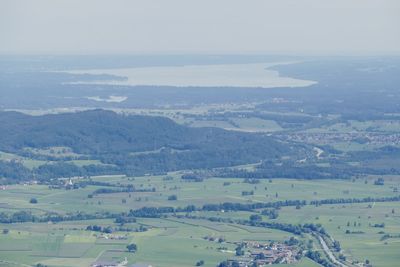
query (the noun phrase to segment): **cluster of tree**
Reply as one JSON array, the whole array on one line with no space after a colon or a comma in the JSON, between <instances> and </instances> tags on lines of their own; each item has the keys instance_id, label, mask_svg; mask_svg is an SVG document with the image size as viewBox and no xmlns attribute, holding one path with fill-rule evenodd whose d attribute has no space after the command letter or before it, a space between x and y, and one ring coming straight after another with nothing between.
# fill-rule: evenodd
<instances>
[{"instance_id":1,"label":"cluster of tree","mask_svg":"<svg viewBox=\"0 0 400 267\"><path fill-rule=\"evenodd\" d=\"M339 241L335 240L334 240L332 245L334 249L336 252L340 252L341 250L341 246Z\"/></svg>"},{"instance_id":2,"label":"cluster of tree","mask_svg":"<svg viewBox=\"0 0 400 267\"><path fill-rule=\"evenodd\" d=\"M18 211L10 214L3 212L0 213L0 223L10 223L29 222L34 222L38 220L38 218L31 214L33 213L26 211Z\"/></svg>"},{"instance_id":3,"label":"cluster of tree","mask_svg":"<svg viewBox=\"0 0 400 267\"><path fill-rule=\"evenodd\" d=\"M126 247L128 251L132 253L136 253L137 249L138 249L136 244L132 243L126 246Z\"/></svg>"},{"instance_id":4,"label":"cluster of tree","mask_svg":"<svg viewBox=\"0 0 400 267\"><path fill-rule=\"evenodd\" d=\"M382 178L378 178L378 179L374 181L374 185L384 185L384 179Z\"/></svg>"},{"instance_id":5,"label":"cluster of tree","mask_svg":"<svg viewBox=\"0 0 400 267\"><path fill-rule=\"evenodd\" d=\"M241 194L243 196L245 196L254 195L254 191L242 191Z\"/></svg>"},{"instance_id":6,"label":"cluster of tree","mask_svg":"<svg viewBox=\"0 0 400 267\"><path fill-rule=\"evenodd\" d=\"M224 261L218 264L217 267L240 267L240 265L239 261L235 260L226 260L228 261Z\"/></svg>"},{"instance_id":7,"label":"cluster of tree","mask_svg":"<svg viewBox=\"0 0 400 267\"><path fill-rule=\"evenodd\" d=\"M0 212L0 223L7 223L30 222L47 222L52 221L50 222L72 221L83 220L106 219L113 219L120 215L105 212L90 214L81 212L77 212L64 214L52 213L48 213L41 215L34 215L30 212L26 211L19 211L12 213Z\"/></svg>"},{"instance_id":8,"label":"cluster of tree","mask_svg":"<svg viewBox=\"0 0 400 267\"><path fill-rule=\"evenodd\" d=\"M358 203L379 202L395 202L400 201L400 194L399 196L389 197L375 197L355 198L350 198L346 199L342 198L338 199L332 199L314 200L310 201L309 205L315 205L317 206L327 204L345 204Z\"/></svg>"},{"instance_id":9,"label":"cluster of tree","mask_svg":"<svg viewBox=\"0 0 400 267\"><path fill-rule=\"evenodd\" d=\"M386 240L390 238L400 238L400 234L385 234L379 239L382 241Z\"/></svg>"},{"instance_id":10,"label":"cluster of tree","mask_svg":"<svg viewBox=\"0 0 400 267\"><path fill-rule=\"evenodd\" d=\"M380 228L385 228L385 223L376 223L370 226L373 226L371 227Z\"/></svg>"},{"instance_id":11,"label":"cluster of tree","mask_svg":"<svg viewBox=\"0 0 400 267\"><path fill-rule=\"evenodd\" d=\"M42 216L38 217L37 221L43 222L47 222L51 221L51 222L72 221L86 220L105 219L113 219L117 217L119 215L110 213L110 212L105 211L103 212L97 212L93 214L86 213L82 212L76 212L64 214L50 213L48 213Z\"/></svg>"},{"instance_id":12,"label":"cluster of tree","mask_svg":"<svg viewBox=\"0 0 400 267\"><path fill-rule=\"evenodd\" d=\"M55 161L41 165L31 171L34 175L39 181L48 181L53 178L66 177L77 177L75 176L83 177L100 175L111 174L120 174L121 170L116 166L111 165L93 164L81 166L77 166L76 164L59 160L61 161Z\"/></svg>"},{"instance_id":13,"label":"cluster of tree","mask_svg":"<svg viewBox=\"0 0 400 267\"><path fill-rule=\"evenodd\" d=\"M325 267L336 267L336 265L321 257L321 253L318 251L313 251L309 250L311 251L307 251L305 255L307 257L321 265Z\"/></svg>"},{"instance_id":14,"label":"cluster of tree","mask_svg":"<svg viewBox=\"0 0 400 267\"><path fill-rule=\"evenodd\" d=\"M245 183L254 184L259 184L260 182L260 180L259 179L249 178L245 178L243 182Z\"/></svg>"},{"instance_id":15,"label":"cluster of tree","mask_svg":"<svg viewBox=\"0 0 400 267\"><path fill-rule=\"evenodd\" d=\"M148 228L142 225L139 225L139 227L122 227L124 226L115 227L114 230L118 232L144 232L148 231Z\"/></svg>"},{"instance_id":16,"label":"cluster of tree","mask_svg":"<svg viewBox=\"0 0 400 267\"><path fill-rule=\"evenodd\" d=\"M365 232L363 231L357 230L359 231L351 231L347 229L345 232L345 234L365 234Z\"/></svg>"},{"instance_id":17,"label":"cluster of tree","mask_svg":"<svg viewBox=\"0 0 400 267\"><path fill-rule=\"evenodd\" d=\"M181 177L182 180L196 182L202 182L204 179L201 175L193 173L188 173L190 174L183 174Z\"/></svg>"},{"instance_id":18,"label":"cluster of tree","mask_svg":"<svg viewBox=\"0 0 400 267\"><path fill-rule=\"evenodd\" d=\"M203 266L205 264L204 260L198 260L200 261L196 262L195 266Z\"/></svg>"},{"instance_id":19,"label":"cluster of tree","mask_svg":"<svg viewBox=\"0 0 400 267\"><path fill-rule=\"evenodd\" d=\"M168 200L171 201L176 201L178 199L177 196L178 195L170 195L169 197L168 195Z\"/></svg>"},{"instance_id":20,"label":"cluster of tree","mask_svg":"<svg viewBox=\"0 0 400 267\"><path fill-rule=\"evenodd\" d=\"M262 210L261 213L263 215L268 216L269 219L274 219L278 218L279 214L278 209L264 209L266 210Z\"/></svg>"},{"instance_id":21,"label":"cluster of tree","mask_svg":"<svg viewBox=\"0 0 400 267\"><path fill-rule=\"evenodd\" d=\"M275 208L276 209L282 207L291 206L295 206L299 205L302 206L307 205L307 201L303 200L283 200L285 201L268 202L246 203L235 203L227 202L220 204L206 204L200 209L207 211L219 211L223 210L228 211L251 211L257 209Z\"/></svg>"},{"instance_id":22,"label":"cluster of tree","mask_svg":"<svg viewBox=\"0 0 400 267\"><path fill-rule=\"evenodd\" d=\"M129 216L147 218L157 218L162 217L164 213L173 213L175 210L175 208L171 207L162 207L158 208L154 207L145 207L135 210L130 210L129 215L128 213Z\"/></svg>"},{"instance_id":23,"label":"cluster of tree","mask_svg":"<svg viewBox=\"0 0 400 267\"><path fill-rule=\"evenodd\" d=\"M257 214L253 214L249 216L249 218L250 222L254 223L261 222L262 220L262 216L261 216Z\"/></svg>"},{"instance_id":24,"label":"cluster of tree","mask_svg":"<svg viewBox=\"0 0 400 267\"><path fill-rule=\"evenodd\" d=\"M19 162L14 160L15 161L4 161L0 160L0 177L3 178L9 178L7 179L3 179L2 183L7 183L18 182L24 180L29 180L33 178L34 177L33 173Z\"/></svg>"},{"instance_id":25,"label":"cluster of tree","mask_svg":"<svg viewBox=\"0 0 400 267\"><path fill-rule=\"evenodd\" d=\"M108 233L108 234L112 233L116 231L121 232L144 232L148 230L147 227L145 227L141 225L137 228L127 227L121 227L123 226L112 228L114 227L108 226L104 227L97 225L90 225L86 227L87 232L88 231L92 231L104 233ZM136 220L133 218L129 218L128 222L129 221L135 222ZM129 220L132 219L134 220Z\"/></svg>"},{"instance_id":26,"label":"cluster of tree","mask_svg":"<svg viewBox=\"0 0 400 267\"><path fill-rule=\"evenodd\" d=\"M39 166L39 167L31 169L26 168L22 163L16 160L8 161L4 161L0 160L0 177L6 178L1 183L13 183L35 179L44 182L50 182L51 178L69 177L78 176L82 177L86 176L110 174L117 174L121 173L121 170L114 166L97 165L93 165L78 166L72 163L60 161L47 163Z\"/></svg>"},{"instance_id":27,"label":"cluster of tree","mask_svg":"<svg viewBox=\"0 0 400 267\"><path fill-rule=\"evenodd\" d=\"M93 191L92 195L107 194L118 193L122 193L141 192L154 192L156 191L155 187L147 189L138 189L131 185L127 185L129 186L121 186L118 188L117 189L113 188L100 188Z\"/></svg>"},{"instance_id":28,"label":"cluster of tree","mask_svg":"<svg viewBox=\"0 0 400 267\"><path fill-rule=\"evenodd\" d=\"M261 165L253 171L237 169L221 169L216 172L216 177L226 178L230 178L234 177L237 178L260 179L282 178L303 179L348 179L357 174L368 172L365 170L356 172L355 169L352 169L344 165L342 167L338 168L334 166L330 167L320 167L314 164L302 165L304 166L297 165L293 162L279 163L279 165L272 164L267 166Z\"/></svg>"},{"instance_id":29,"label":"cluster of tree","mask_svg":"<svg viewBox=\"0 0 400 267\"><path fill-rule=\"evenodd\" d=\"M122 225L128 223L134 223L136 222L136 218L122 215L115 217L115 223L121 224Z\"/></svg>"},{"instance_id":30,"label":"cluster of tree","mask_svg":"<svg viewBox=\"0 0 400 267\"><path fill-rule=\"evenodd\" d=\"M114 231L112 227L110 226L104 227L97 225L90 225L86 227L87 232L88 231L92 231L106 233L112 233Z\"/></svg>"},{"instance_id":31,"label":"cluster of tree","mask_svg":"<svg viewBox=\"0 0 400 267\"><path fill-rule=\"evenodd\" d=\"M238 256L242 256L244 255L244 251L245 245L244 243L239 243L235 249L235 255Z\"/></svg>"},{"instance_id":32,"label":"cluster of tree","mask_svg":"<svg viewBox=\"0 0 400 267\"><path fill-rule=\"evenodd\" d=\"M317 232L321 234L326 234L325 229L319 224L296 224L298 225L282 223L274 222L264 222L260 219L259 215L252 216L253 220L234 219L221 217L217 217L213 216L214 217L199 216L187 214L185 215L173 215L179 218L183 217L193 219L201 219L208 220L214 222L232 223L244 225L248 225L253 226L280 230L292 233L297 235L301 235L304 233L308 233Z\"/></svg>"},{"instance_id":33,"label":"cluster of tree","mask_svg":"<svg viewBox=\"0 0 400 267\"><path fill-rule=\"evenodd\" d=\"M96 181L92 180L89 176L89 179L87 180L79 180L74 184L78 184L80 188L81 187L85 187L89 185L96 186L113 187L121 187L121 185L113 183L100 181ZM131 185L126 185L129 186L133 186Z\"/></svg>"},{"instance_id":34,"label":"cluster of tree","mask_svg":"<svg viewBox=\"0 0 400 267\"><path fill-rule=\"evenodd\" d=\"M285 244L289 246L294 246L299 244L300 242L297 238L291 237L289 239L284 241Z\"/></svg>"},{"instance_id":35,"label":"cluster of tree","mask_svg":"<svg viewBox=\"0 0 400 267\"><path fill-rule=\"evenodd\" d=\"M82 212L78 212L63 214L54 213L54 212L41 215L34 215L30 212L26 211L20 211L12 213L0 212L0 223L32 222L52 222L71 221L84 220L107 219L115 219L115 223L116 222L121 224L135 221L135 217L154 218L158 218L163 216L168 213L188 212L189 213L195 211L196 207L193 205L189 205L185 207L176 207L178 208L170 207L145 207L135 210L131 210L127 213L122 213L116 214L105 211L106 212L99 212L91 214L86 213Z\"/></svg>"}]
</instances>

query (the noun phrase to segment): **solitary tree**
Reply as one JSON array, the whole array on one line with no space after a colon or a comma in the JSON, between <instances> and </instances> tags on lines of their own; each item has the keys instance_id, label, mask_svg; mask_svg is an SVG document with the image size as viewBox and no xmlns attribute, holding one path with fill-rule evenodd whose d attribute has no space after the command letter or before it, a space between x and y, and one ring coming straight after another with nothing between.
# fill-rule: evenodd
<instances>
[{"instance_id":1,"label":"solitary tree","mask_svg":"<svg viewBox=\"0 0 400 267\"><path fill-rule=\"evenodd\" d=\"M137 245L133 243L132 243L128 245L127 245L126 249L127 248L129 252L135 253L137 250Z\"/></svg>"},{"instance_id":2,"label":"solitary tree","mask_svg":"<svg viewBox=\"0 0 400 267\"><path fill-rule=\"evenodd\" d=\"M204 265L204 260L201 260L197 262L196 265L196 266L200 266Z\"/></svg>"},{"instance_id":3,"label":"solitary tree","mask_svg":"<svg viewBox=\"0 0 400 267\"><path fill-rule=\"evenodd\" d=\"M251 222L258 222L262 221L262 216L261 216L257 214L253 214L252 216L251 214L249 218Z\"/></svg>"},{"instance_id":4,"label":"solitary tree","mask_svg":"<svg viewBox=\"0 0 400 267\"><path fill-rule=\"evenodd\" d=\"M173 201L177 200L177 196L175 195L170 195L169 197L168 195L168 200Z\"/></svg>"}]
</instances>

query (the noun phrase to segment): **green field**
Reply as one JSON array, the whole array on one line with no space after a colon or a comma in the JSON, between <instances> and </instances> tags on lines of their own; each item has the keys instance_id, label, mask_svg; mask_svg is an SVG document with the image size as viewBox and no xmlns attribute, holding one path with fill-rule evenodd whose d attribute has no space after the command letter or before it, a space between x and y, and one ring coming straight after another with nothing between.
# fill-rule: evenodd
<instances>
[{"instance_id":1,"label":"green field","mask_svg":"<svg viewBox=\"0 0 400 267\"><path fill-rule=\"evenodd\" d=\"M149 230L142 232L114 232L113 235L127 236L125 240L108 240L99 238L99 233L85 230L88 225L117 226L112 219L70 221L55 223L17 223L0 225L0 229L8 229L9 233L0 235L0 259L4 262L2 266L23 266L40 263L50 266L89 266L93 261L123 260L126 256L129 263L139 262L150 263L154 266L193 266L198 260L205 260L205 266L215 266L220 262L233 256L234 242L246 240L284 241L294 235L285 231L198 219L183 218L168 216L164 218L137 218L137 222L125 224L130 228L145 227ZM272 202L284 200L311 200L392 196L398 195L393 188L400 187L400 179L395 176L385 176L385 185L379 186L372 184L376 177L351 180L300 180L282 179L262 180L257 184L244 183L242 179L232 179L210 178L200 182L186 182L180 179L180 173L171 173L168 181L162 176L143 177L107 176L92 177L92 181L99 181L123 185L132 184L137 188L155 188L155 192L141 192L100 194L88 199L89 194L103 186L89 186L74 190L50 189L45 185L11 185L0 191L1 212L9 213L24 210L40 215L50 212L62 214L79 211L91 214L98 212L122 212L143 207L181 207L191 204L199 207L205 204L216 204L226 202L245 203ZM374 266L390 267L399 260L400 238L396 237L382 240L383 232L394 236L400 234L400 202L380 202L376 203L344 204L316 206L305 206L300 209L293 207L284 207L279 210L279 217L273 220L263 215L263 221L290 223L321 223L330 235L341 243L344 254L349 261L364 261L368 258ZM248 219L253 212L215 212L199 211L194 214L198 216L238 219ZM138 250L135 254L127 252L125 246L132 242L138 244ZM205 236L222 237L227 241L221 244L205 240ZM292 266L319 266L306 258ZM242 191L254 191L254 195L242 197ZM378 223L385 223L385 228L377 228L370 226ZM176 195L178 200L172 201L167 200L169 195ZM345 234L346 230L364 232L356 234ZM32 204L28 202L32 198L37 198L38 204ZM314 249L322 250L315 241ZM304 240L311 237L303 236ZM224 247L223 251L217 248Z\"/></svg>"},{"instance_id":2,"label":"green field","mask_svg":"<svg viewBox=\"0 0 400 267\"><path fill-rule=\"evenodd\" d=\"M0 151L0 160L5 161L11 161L13 160L22 163L26 168L31 169L37 168L43 165L48 164L56 163L56 161L52 160L33 159L28 157L25 157L10 153ZM81 155L73 153L64 148L56 147L51 149L41 150L38 149L34 150L32 149L26 150L35 155L40 156L50 156L58 159L62 159L66 157L70 157L73 158ZM72 160L66 160L63 162L74 164L80 167L90 165L105 165L100 160L80 159L74 159Z\"/></svg>"}]
</instances>

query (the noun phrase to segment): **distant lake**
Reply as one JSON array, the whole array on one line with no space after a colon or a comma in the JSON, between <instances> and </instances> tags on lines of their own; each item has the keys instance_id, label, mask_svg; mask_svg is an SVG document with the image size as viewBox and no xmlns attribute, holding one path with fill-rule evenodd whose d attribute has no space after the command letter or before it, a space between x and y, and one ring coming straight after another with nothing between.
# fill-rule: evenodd
<instances>
[{"instance_id":1,"label":"distant lake","mask_svg":"<svg viewBox=\"0 0 400 267\"><path fill-rule=\"evenodd\" d=\"M214 65L199 65L151 67L104 69L77 70L69 71L69 73L82 74L108 74L127 78L124 80L112 80L85 82L78 83L102 84L138 86L139 85L190 87L260 87L264 88L285 87L304 87L312 85L316 83L315 81L304 80L281 76L277 70L268 69L273 66L291 63L254 63L250 64L236 64Z\"/></svg>"}]
</instances>

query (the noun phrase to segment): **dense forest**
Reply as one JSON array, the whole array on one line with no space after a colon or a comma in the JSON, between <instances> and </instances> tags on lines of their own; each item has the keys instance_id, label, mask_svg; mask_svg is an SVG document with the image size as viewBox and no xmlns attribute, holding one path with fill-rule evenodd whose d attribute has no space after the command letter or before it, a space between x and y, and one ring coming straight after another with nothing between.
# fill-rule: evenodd
<instances>
[{"instance_id":1,"label":"dense forest","mask_svg":"<svg viewBox=\"0 0 400 267\"><path fill-rule=\"evenodd\" d=\"M270 136L231 131L215 128L192 128L180 125L167 118L148 116L132 116L120 115L110 111L96 110L82 112L39 116L30 116L15 112L0 112L0 130L0 151L11 153L32 159L49 160L53 162L30 170L15 161L1 162L0 169L0 176L15 179L22 179L34 176L39 179L108 173L144 174L149 173L163 173L169 171L184 169L205 169L219 167L224 167L256 162L265 159L275 159L284 156L300 156L308 151L308 146L285 143ZM79 167L73 164L64 162L66 158L32 153L32 149L48 149L54 147L66 147L71 149L74 154L66 159L93 159L100 160L103 165L91 165Z\"/></svg>"}]
</instances>

